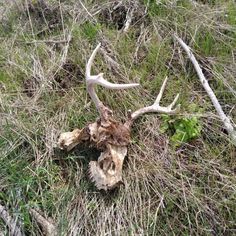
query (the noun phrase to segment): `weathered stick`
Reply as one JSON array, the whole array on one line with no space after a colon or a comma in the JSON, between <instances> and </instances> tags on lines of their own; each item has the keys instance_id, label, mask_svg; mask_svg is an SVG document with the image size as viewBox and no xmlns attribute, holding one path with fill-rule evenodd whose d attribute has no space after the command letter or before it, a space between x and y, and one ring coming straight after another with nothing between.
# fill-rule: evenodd
<instances>
[{"instance_id":1,"label":"weathered stick","mask_svg":"<svg viewBox=\"0 0 236 236\"><path fill-rule=\"evenodd\" d=\"M17 220L10 216L10 215L5 207L0 204L0 217L5 223L8 226L9 230L9 235L14 236L24 236L24 234L19 225L17 225Z\"/></svg>"},{"instance_id":2,"label":"weathered stick","mask_svg":"<svg viewBox=\"0 0 236 236\"><path fill-rule=\"evenodd\" d=\"M40 213L33 209L30 209L29 211L32 216L41 227L43 231L46 236L54 236L58 235L58 232L56 227L53 221L52 223L52 220L49 220L43 217Z\"/></svg>"},{"instance_id":3,"label":"weathered stick","mask_svg":"<svg viewBox=\"0 0 236 236\"><path fill-rule=\"evenodd\" d=\"M197 73L201 83L211 100L214 106L228 133L231 139L233 144L236 145L236 129L232 123L231 124L230 120L225 114L218 100L205 77L200 66L192 52L192 49L180 38L175 35L174 36L176 39L180 44L187 54L189 58L193 64L195 69Z\"/></svg>"}]
</instances>

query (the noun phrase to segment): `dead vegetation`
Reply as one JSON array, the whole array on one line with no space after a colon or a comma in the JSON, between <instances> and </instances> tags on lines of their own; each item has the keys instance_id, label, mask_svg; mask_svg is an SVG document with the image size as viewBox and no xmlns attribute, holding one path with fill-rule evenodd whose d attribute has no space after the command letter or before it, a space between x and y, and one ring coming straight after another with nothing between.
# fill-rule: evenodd
<instances>
[{"instance_id":1,"label":"dead vegetation","mask_svg":"<svg viewBox=\"0 0 236 236\"><path fill-rule=\"evenodd\" d=\"M236 208L235 147L228 137L227 133L208 96L199 82L193 67L173 37L173 32L181 37L193 50L207 80L214 90L223 110L234 126L236 119L236 86L235 55L236 11L234 1L151 1L71 1L38 0L34 1L16 1L0 3L0 35L1 39L0 54L0 204L7 207L10 216L17 219L17 223L25 235L39 235L46 234L52 229L63 235L233 235L235 231ZM83 143L67 153L58 150L57 143L59 135L66 131L72 131L76 126L79 131L96 120L97 112L86 92L85 77L85 66L91 52L99 42L103 44L92 71L94 75L104 71L107 81L115 83L128 83L135 81L141 84L140 88L116 92L97 88L100 100L107 101L105 105L114 111L119 123L137 109L151 103L155 98L164 78L168 75L169 81L161 104L169 104L178 91L181 108L179 116L144 116L138 119L132 129L128 151L123 164L123 184L116 190L105 192L98 190L90 180L88 170L89 162L97 162L102 150L86 148ZM6 221L0 219L0 234L7 235L11 230ZM37 209L37 215L48 227L44 227L32 214L31 209Z\"/></svg>"},{"instance_id":2,"label":"dead vegetation","mask_svg":"<svg viewBox=\"0 0 236 236\"><path fill-rule=\"evenodd\" d=\"M148 19L146 17L147 13L143 4L142 4L137 1L113 1L113 2L102 9L99 14L98 18L100 23L105 24L106 27L109 27L114 28L118 30L128 31L129 26L131 25L137 27L138 27Z\"/></svg>"},{"instance_id":3,"label":"dead vegetation","mask_svg":"<svg viewBox=\"0 0 236 236\"><path fill-rule=\"evenodd\" d=\"M25 6L24 6L26 18L31 20L30 24L32 25L29 27L36 26L37 26L37 30L34 35L41 36L46 35L51 33L56 30L62 30L63 24L61 17L61 10L59 5L57 4L49 4L47 1L43 0L39 0L35 1L32 1L26 2Z\"/></svg>"}]
</instances>

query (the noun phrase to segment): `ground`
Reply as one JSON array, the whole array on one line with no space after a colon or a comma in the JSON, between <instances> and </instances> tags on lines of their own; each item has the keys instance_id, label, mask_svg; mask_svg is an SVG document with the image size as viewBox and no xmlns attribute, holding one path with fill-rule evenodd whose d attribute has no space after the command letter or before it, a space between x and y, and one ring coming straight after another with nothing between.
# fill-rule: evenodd
<instances>
[{"instance_id":1,"label":"ground","mask_svg":"<svg viewBox=\"0 0 236 236\"><path fill-rule=\"evenodd\" d=\"M46 218L52 217L60 235L236 235L236 149L229 138L207 94L200 83L195 71L187 56L173 36L175 34L182 38L192 49L223 109L234 125L236 121L236 6L234 0L176 0L84 1L29 0L25 1L0 1L0 155L0 204L5 206L9 213L16 218L26 235L42 235L42 229L29 213L29 209L39 209ZM97 56L93 69L94 73L104 72L104 77L109 81L123 83L140 83L140 87L123 91L113 91L98 87L99 98L113 110L118 120L125 121L129 109L133 111L153 103L166 75L170 78L161 104L166 105L180 92L181 111L177 114L169 116L160 114L145 115L133 124L132 139L125 162L123 174L124 185L113 191L103 192L97 190L89 178L88 171L88 163L99 156L99 151L83 147L79 147L68 153L57 149L57 141L60 133L83 127L97 118L98 114L87 93L84 76L86 63L92 51L100 41L103 49ZM0 232L7 236L8 228L0 219ZM124 32L125 24L129 16L133 17L129 28Z\"/></svg>"}]
</instances>

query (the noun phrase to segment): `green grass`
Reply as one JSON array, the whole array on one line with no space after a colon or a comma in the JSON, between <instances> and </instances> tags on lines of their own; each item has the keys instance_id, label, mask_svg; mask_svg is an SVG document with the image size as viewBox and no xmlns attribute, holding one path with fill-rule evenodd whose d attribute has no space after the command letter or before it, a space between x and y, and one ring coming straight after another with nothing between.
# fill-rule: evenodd
<instances>
[{"instance_id":1,"label":"green grass","mask_svg":"<svg viewBox=\"0 0 236 236\"><path fill-rule=\"evenodd\" d=\"M40 209L46 217L52 217L58 226L60 235L234 235L236 228L236 194L235 161L236 151L224 129L209 98L200 83L193 67L172 36L175 32L190 45L203 69L225 112L236 122L235 62L236 30L236 9L234 1L187 1L140 1L136 1L137 7L134 11L134 19L128 32L124 33L113 26L121 23L101 20L101 14L105 11L113 11L115 5L110 1L83 1L84 7L72 1L47 1L49 12L43 19L36 1L32 1L37 8L34 12L22 4L0 4L0 13L4 11L0 23L0 204L6 206L10 213L18 218L26 235L42 235L41 229L28 213L30 208ZM112 108L118 120L125 121L128 109L134 110L153 103L166 75L169 79L161 104L166 106L172 101L176 94L180 92L181 111L176 115L168 117L175 124L184 123L190 138L179 141L177 146L173 140L174 130L164 129L165 123L161 114L145 115L136 122L132 130L132 139L124 166L123 176L125 185L118 190L106 193L98 191L88 177L88 162L99 155L98 151L82 148L75 149L68 154L57 149L57 140L60 133L83 127L97 118L98 114L86 91L84 76L86 62L93 49L100 40L110 57L120 64L119 68L113 67L108 63L102 53L97 56L93 68L94 73L103 72L108 80L123 83L140 82L140 88L121 91L112 91L99 87L99 96L104 103ZM73 37L66 52L67 43L49 43L48 40L64 40L70 32ZM0 218L0 231L7 235L8 229ZM67 77L65 88L56 78ZM123 1L124 9L129 9L129 5ZM195 125L200 127L194 136ZM31 96L26 92L27 88L32 90ZM54 21L55 27L47 26ZM75 69L75 64L79 69L79 75ZM113 19L122 19L113 15Z\"/></svg>"}]
</instances>

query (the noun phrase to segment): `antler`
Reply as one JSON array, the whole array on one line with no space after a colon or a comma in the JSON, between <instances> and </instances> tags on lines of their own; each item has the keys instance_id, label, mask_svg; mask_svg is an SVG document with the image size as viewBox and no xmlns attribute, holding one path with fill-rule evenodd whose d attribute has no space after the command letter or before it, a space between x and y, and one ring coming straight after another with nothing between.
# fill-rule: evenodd
<instances>
[{"instance_id":1,"label":"antler","mask_svg":"<svg viewBox=\"0 0 236 236\"><path fill-rule=\"evenodd\" d=\"M101 118L103 117L103 114L105 106L103 104L99 99L95 91L95 86L96 84L101 85L106 88L113 89L123 89L132 88L140 85L138 83L124 84L117 84L111 83L103 78L103 73L101 73L97 75L91 75L91 67L93 63L95 56L101 45L101 43L99 43L92 53L90 57L86 66L86 82L87 90L97 109L99 113Z\"/></svg>"},{"instance_id":2,"label":"antler","mask_svg":"<svg viewBox=\"0 0 236 236\"><path fill-rule=\"evenodd\" d=\"M131 84L114 84L109 82L103 78L103 74L101 73L97 75L91 75L91 67L97 52L101 45L99 44L94 50L91 55L86 66L86 82L87 90L97 109L100 115L100 119L98 119L93 123L89 124L81 130L77 129L71 132L67 132L60 135L58 144L60 148L69 151L78 144L84 142L100 150L101 153L97 161L90 161L89 168L90 176L95 183L98 189L102 189L106 190L114 188L122 182L122 170L124 159L127 153L127 149L130 139L131 126L134 120L143 114L152 112L173 113L177 111L178 107L174 108L179 95L177 95L171 104L167 107L163 107L159 104L165 88L167 80L167 78L165 79L154 104L150 106L142 108L129 115L128 119L125 124L122 123L114 119L112 115L112 111L100 101L95 91L95 86L98 84L106 88L115 89L123 89L135 87L139 85L135 83Z\"/></svg>"},{"instance_id":3,"label":"antler","mask_svg":"<svg viewBox=\"0 0 236 236\"><path fill-rule=\"evenodd\" d=\"M134 112L130 115L130 119L126 124L127 126L131 126L134 121L135 120L142 115L146 113L158 112L161 113L172 114L176 113L179 109L180 108L180 104L175 107L177 108L173 109L179 97L179 94L177 94L173 101L170 105L165 107L161 106L160 105L160 101L162 97L164 91L168 78L169 77L166 77L162 85L159 93L153 105L141 108Z\"/></svg>"}]
</instances>

